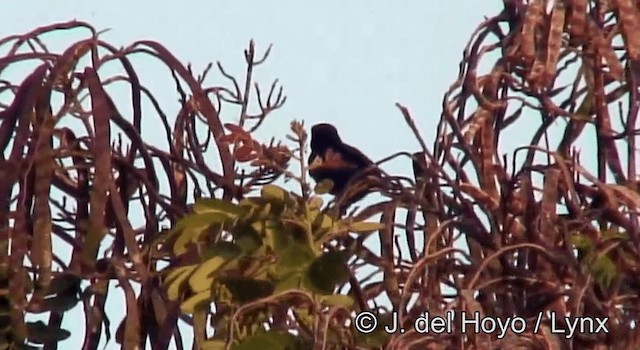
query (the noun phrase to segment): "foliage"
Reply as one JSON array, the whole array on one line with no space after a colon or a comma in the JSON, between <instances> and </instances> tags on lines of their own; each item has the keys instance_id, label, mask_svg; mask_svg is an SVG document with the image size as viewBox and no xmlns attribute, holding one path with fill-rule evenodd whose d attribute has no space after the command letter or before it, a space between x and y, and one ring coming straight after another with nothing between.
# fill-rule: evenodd
<instances>
[{"instance_id":1,"label":"foliage","mask_svg":"<svg viewBox=\"0 0 640 350\"><path fill-rule=\"evenodd\" d=\"M209 340L198 339L199 344L214 341L224 341L230 334L242 344L231 348L252 348L248 344L261 344L256 339L273 338L274 345L281 342L276 340L288 331L265 333L255 327L256 321L276 311L257 306L267 301L278 308L283 298L296 314L306 314L304 329L314 329L319 319L318 310L336 313L335 307L349 308L354 302L350 296L332 294L337 287L348 281L350 274L346 264L351 252L324 249L326 243L350 233L367 234L382 228L380 224L348 219L335 220L321 211L322 200L318 197L307 200L274 185L266 185L259 196L245 198L236 205L216 199L204 199L196 202L192 213L186 216L161 239L172 249L171 255L178 259L184 255L199 255L196 263L166 268L164 281L170 300L180 300L182 312L192 314L207 312L211 301L215 302L215 337ZM307 334L307 343L322 335L327 329L318 329L312 334ZM256 305L255 309L240 312L239 308L245 310L248 305ZM298 294L295 298L289 296L292 291ZM239 322L241 316L249 321Z\"/></svg>"},{"instance_id":2,"label":"foliage","mask_svg":"<svg viewBox=\"0 0 640 350\"><path fill-rule=\"evenodd\" d=\"M307 135L303 123L293 122L286 142L258 141L255 131L286 100L275 81L266 97L253 81L252 72L267 57L256 58L253 42L245 52L247 71L242 84L217 64L230 87L206 82L211 66L198 76L158 42L140 41L119 50L102 40L90 25L80 22L59 23L0 40L0 74L20 63L40 63L19 84L0 78L0 94L14 96L0 112L0 144L3 150L0 172L0 325L4 344L28 341L51 349L70 333L62 328L63 316L76 305L84 306L85 349L97 348L103 333L111 340L105 302L121 289L127 308L114 339L125 347L167 348L171 341L184 342L178 319L192 325L198 347L209 349L306 349L316 345L332 348L442 349L533 348L625 349L638 347L640 234L637 209L640 203L637 157L640 6L632 1L504 1L501 13L482 22L465 49L457 80L444 95L442 113L432 148L426 144L407 107L397 106L422 147L420 151L403 151L383 159L407 156L414 164L413 176L385 175L376 184L383 199L340 217L311 193L305 169ZM458 327L447 335L418 334L411 324L426 311L433 315L465 311L504 319L516 315L534 324L538 315L608 318L608 333L565 335L552 333L546 316L538 332L498 334L466 334ZM173 77L180 109L171 116L137 72L134 54L165 65ZM386 334L379 329L367 335L354 331L351 319L360 311L373 311L383 323L391 320L393 308L405 333ZM85 28L91 35L59 53L49 51L42 38L45 33ZM582 156L576 148L589 129L596 138L593 152ZM145 125L162 126L165 145L151 144ZM115 101L109 90L114 83L127 87L131 101ZM298 194L272 184L283 176L300 184ZM235 119L221 117L222 108L229 105L241 107ZM50 312L48 322L29 322L28 314ZM119 64L125 73L111 75L105 66ZM522 144L506 145L508 135L517 135ZM53 250L55 240L65 242L67 251ZM300 173L289 170L290 161L300 162ZM330 184L317 184L316 194L325 192ZM144 225L135 228L135 217L144 215ZM364 242L378 239L377 250ZM365 275L364 271L378 273L382 279ZM143 99L152 107L143 111Z\"/></svg>"},{"instance_id":3,"label":"foliage","mask_svg":"<svg viewBox=\"0 0 640 350\"><path fill-rule=\"evenodd\" d=\"M152 244L165 226L173 226L189 209L189 197L214 196L221 192L225 201L242 197L244 193L274 181L284 172L290 159L290 151L277 142L243 144L240 140L224 138L238 133L226 132L219 115L222 105L242 106L237 128L254 131L268 115L282 106L287 99L274 81L266 97L257 83L252 90L252 73L267 57L257 57L253 41L244 54L247 64L246 89L241 90L235 78L227 73L218 61L217 67L232 86L206 86L206 80L212 64L197 76L162 45L152 41L140 41L120 50L102 40L88 23L73 21L43 26L28 33L0 38L0 74L36 63L29 75L19 85L3 78L0 83L0 93L12 101L0 111L0 143L3 153L0 168L0 262L3 316L0 320L4 344L19 343L26 339L49 348L56 348L56 341L68 335L62 327L65 314L78 305L84 308L85 348L97 348L103 335L111 342L110 315L105 312L106 299L114 297L112 281L117 281L126 303L126 314L115 335L116 341L129 347L149 343L155 348L167 348L180 317L179 309L168 303L164 287L159 282L158 261L150 256ZM145 67L157 63L165 66L179 96L179 107L174 116L168 115L167 107L154 96L153 89L142 79L137 67L141 56ZM62 52L50 51L43 38L52 33L71 31L71 35L81 30L89 31L89 37L72 44ZM24 321L32 314L40 314L50 311L48 327ZM110 90L123 87L129 91L130 101L117 101ZM214 155L216 150L222 165L220 172L205 161ZM150 135L166 140L166 144L152 144ZM242 169L236 169L237 160L251 162ZM54 243L63 248L53 250Z\"/></svg>"}]
</instances>

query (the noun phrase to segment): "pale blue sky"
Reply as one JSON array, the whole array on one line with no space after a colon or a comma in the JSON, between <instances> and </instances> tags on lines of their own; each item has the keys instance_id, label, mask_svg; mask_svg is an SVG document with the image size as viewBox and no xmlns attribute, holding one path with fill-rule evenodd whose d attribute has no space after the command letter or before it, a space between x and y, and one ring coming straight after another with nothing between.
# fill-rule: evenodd
<instances>
[{"instance_id":1,"label":"pale blue sky","mask_svg":"<svg viewBox=\"0 0 640 350\"><path fill-rule=\"evenodd\" d=\"M303 118L308 126L320 122L330 122L338 127L343 138L377 160L398 151L417 151L419 147L394 104L398 102L408 107L430 147L440 115L443 94L456 78L463 49L474 29L485 17L498 14L501 1L456 0L438 1L287 1L74 1L64 0L52 2L22 0L4 2L0 8L3 14L2 36L26 32L42 25L75 19L89 22L98 30L112 28L101 38L116 46L127 46L137 40L152 40L160 42L184 62L192 62L196 72L201 72L208 62L221 61L229 73L240 76L244 74L243 50L252 37L260 54L269 44L273 44L272 54L266 64L257 69L256 80L266 88L275 77L279 79L288 98L284 108L273 114L258 134L265 142L272 136L282 138L288 131L290 120ZM167 69L156 62L137 66L143 84L151 87L168 111L175 111L178 105L174 85ZM86 33L76 32L46 37L51 49L60 50L80 39L86 38ZM384 167L391 173L410 175L410 162L403 158ZM78 334L62 344L61 349L75 349L84 335ZM15 69L1 79L14 79L23 72ZM115 316L111 321L112 335L122 316ZM507 142L522 142L522 135L513 135ZM223 113L227 121L234 122L235 114ZM221 82L218 73L207 81ZM128 98L125 90L113 97ZM106 348L117 348L113 338ZM109 309L125 308L112 303Z\"/></svg>"}]
</instances>

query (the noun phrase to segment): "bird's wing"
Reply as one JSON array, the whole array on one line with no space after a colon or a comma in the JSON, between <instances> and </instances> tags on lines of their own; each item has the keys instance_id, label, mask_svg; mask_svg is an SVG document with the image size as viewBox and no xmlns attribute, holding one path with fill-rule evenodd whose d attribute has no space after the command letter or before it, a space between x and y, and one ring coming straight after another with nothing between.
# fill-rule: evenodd
<instances>
[{"instance_id":1,"label":"bird's wing","mask_svg":"<svg viewBox=\"0 0 640 350\"><path fill-rule=\"evenodd\" d=\"M343 153L342 151L332 148L327 148L322 155L312 153L308 160L308 167L310 171L318 168L329 169L354 169L359 168L362 161L357 159L353 159L354 157Z\"/></svg>"},{"instance_id":2,"label":"bird's wing","mask_svg":"<svg viewBox=\"0 0 640 350\"><path fill-rule=\"evenodd\" d=\"M353 162L349 157L339 150L335 150L332 148L328 148L324 156L324 160L325 166L329 168L342 169L354 169L359 167L358 162Z\"/></svg>"},{"instance_id":3,"label":"bird's wing","mask_svg":"<svg viewBox=\"0 0 640 350\"><path fill-rule=\"evenodd\" d=\"M343 143L338 151L342 156L345 161L354 164L358 167L363 169L373 164L373 161L363 154L360 150L355 147Z\"/></svg>"}]
</instances>

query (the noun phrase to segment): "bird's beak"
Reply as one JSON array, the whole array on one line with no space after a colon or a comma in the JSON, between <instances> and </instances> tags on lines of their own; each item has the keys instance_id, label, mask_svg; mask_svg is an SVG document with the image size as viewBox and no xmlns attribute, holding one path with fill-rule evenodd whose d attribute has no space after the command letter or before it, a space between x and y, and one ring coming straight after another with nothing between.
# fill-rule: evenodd
<instances>
[{"instance_id":1,"label":"bird's beak","mask_svg":"<svg viewBox=\"0 0 640 350\"><path fill-rule=\"evenodd\" d=\"M322 157L320 156L316 156L308 167L309 170L312 170L321 167L323 163Z\"/></svg>"}]
</instances>

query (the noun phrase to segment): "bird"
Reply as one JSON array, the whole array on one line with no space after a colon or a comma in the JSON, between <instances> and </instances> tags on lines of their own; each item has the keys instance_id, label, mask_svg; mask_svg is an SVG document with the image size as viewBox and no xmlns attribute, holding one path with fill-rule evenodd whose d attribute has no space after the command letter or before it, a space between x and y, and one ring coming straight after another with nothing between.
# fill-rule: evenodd
<instances>
[{"instance_id":1,"label":"bird","mask_svg":"<svg viewBox=\"0 0 640 350\"><path fill-rule=\"evenodd\" d=\"M428 167L428 163L424 152L421 151L412 153L413 158L412 161L412 168L414 176L416 180L424 176Z\"/></svg>"},{"instance_id":2,"label":"bird","mask_svg":"<svg viewBox=\"0 0 640 350\"><path fill-rule=\"evenodd\" d=\"M328 192L336 197L341 196L345 191L352 180L359 175L364 175L369 173L364 171L371 168L372 173L377 173L374 162L358 149L343 142L336 129L333 125L326 123L315 124L311 129L311 153L308 159L308 168L309 174L317 184L328 179L333 182L333 186ZM360 188L346 201L351 203L361 199L369 192L370 188Z\"/></svg>"}]
</instances>

